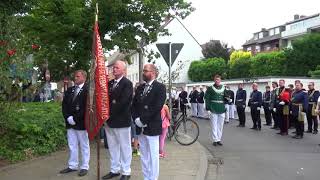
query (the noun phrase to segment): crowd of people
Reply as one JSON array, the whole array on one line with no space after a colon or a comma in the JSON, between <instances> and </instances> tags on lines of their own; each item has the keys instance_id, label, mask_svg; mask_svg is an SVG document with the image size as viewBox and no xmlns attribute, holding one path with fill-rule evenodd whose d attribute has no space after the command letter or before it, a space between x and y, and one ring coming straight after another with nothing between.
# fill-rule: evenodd
<instances>
[{"instance_id":1,"label":"crowd of people","mask_svg":"<svg viewBox=\"0 0 320 180\"><path fill-rule=\"evenodd\" d=\"M158 73L157 68L152 64L146 64L143 69L143 78L145 83L133 87L132 82L125 77L126 67L125 62L119 60L114 63L113 68L114 79L109 81L109 97L110 117L106 122L102 132L105 136L105 142L110 154L110 172L101 179L111 179L121 175L120 180L130 179L132 155L139 153L141 159L142 173L145 180L157 180L159 175L159 158L165 158L165 139L171 119L169 108L164 102L168 99L165 85L156 80ZM191 116L201 118L209 118L212 130L211 138L214 146L222 146L223 125L228 123L231 119L235 119L235 110L238 114L239 122L238 127L246 127L246 117L245 110L248 105L250 109L253 125L251 129L261 131L261 109L263 108L266 121L265 126L269 126L273 129L278 130L280 135L288 135L288 128L296 127L294 138L299 139L303 138L304 132L304 122L307 118L308 126L307 133L318 134L318 117L320 110L319 91L315 90L313 81L308 84L308 92L300 81L296 80L294 85L285 86L285 81L272 82L272 88L266 85L264 93L260 91L257 83L252 83L252 90L247 102L247 92L243 88L243 84L239 83L237 93L233 92L228 85L221 85L221 76L215 74L212 86L207 86L205 92L201 86L198 91L196 87L189 93L183 88L172 94L174 108L180 108L180 112L186 112L187 103L191 104ZM88 88L85 82L87 74L82 70L77 70L74 78L75 86L70 87L65 93L62 104L62 110L66 125L69 154L68 167L60 171L62 174L77 171L80 167L79 176L85 176L89 170L90 152L90 146L87 132L85 126L84 119ZM81 150L81 161L79 161L78 154Z\"/></svg>"}]
</instances>

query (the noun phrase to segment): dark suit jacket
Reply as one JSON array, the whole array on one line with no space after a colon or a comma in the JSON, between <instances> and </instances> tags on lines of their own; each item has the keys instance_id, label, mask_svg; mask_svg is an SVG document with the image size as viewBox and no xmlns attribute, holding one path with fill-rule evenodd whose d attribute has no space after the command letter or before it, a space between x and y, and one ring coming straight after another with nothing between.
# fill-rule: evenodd
<instances>
[{"instance_id":1,"label":"dark suit jacket","mask_svg":"<svg viewBox=\"0 0 320 180\"><path fill-rule=\"evenodd\" d=\"M161 83L160 83L155 80L149 88L149 90L144 96L143 93L145 87L145 83L137 87L133 101L132 107L133 111L132 115L134 120L139 116L142 123L147 125L148 126L144 128L143 134L150 136L154 136L159 135L162 133L162 127L161 110L164 104L166 97L166 90L165 86ZM137 127L137 134L141 134L141 128Z\"/></svg>"},{"instance_id":2,"label":"dark suit jacket","mask_svg":"<svg viewBox=\"0 0 320 180\"><path fill-rule=\"evenodd\" d=\"M202 91L200 91L199 95L198 93L197 102L200 103L204 103L204 92Z\"/></svg>"},{"instance_id":3,"label":"dark suit jacket","mask_svg":"<svg viewBox=\"0 0 320 180\"><path fill-rule=\"evenodd\" d=\"M62 112L65 120L66 126L67 129L72 128L78 130L85 130L85 120L84 122L85 116L85 112L87 96L88 89L86 83L79 92L74 101L73 99L75 91L75 86L68 88L64 95L63 101L62 104ZM70 125L67 121L68 116L73 116L73 118L76 124L74 125Z\"/></svg>"},{"instance_id":4,"label":"dark suit jacket","mask_svg":"<svg viewBox=\"0 0 320 180\"><path fill-rule=\"evenodd\" d=\"M116 81L114 80L109 81L108 86L109 84L109 93L110 113L110 117L107 121L108 126L111 128L120 128L127 127L131 126L131 105L133 93L133 86L131 81L130 81L125 77L123 77L118 83L114 89L113 90L113 85Z\"/></svg>"},{"instance_id":5,"label":"dark suit jacket","mask_svg":"<svg viewBox=\"0 0 320 180\"><path fill-rule=\"evenodd\" d=\"M190 100L188 101L191 103L197 103L197 99L199 95L199 94L197 90L193 90L195 91L190 92L189 97Z\"/></svg>"}]
</instances>

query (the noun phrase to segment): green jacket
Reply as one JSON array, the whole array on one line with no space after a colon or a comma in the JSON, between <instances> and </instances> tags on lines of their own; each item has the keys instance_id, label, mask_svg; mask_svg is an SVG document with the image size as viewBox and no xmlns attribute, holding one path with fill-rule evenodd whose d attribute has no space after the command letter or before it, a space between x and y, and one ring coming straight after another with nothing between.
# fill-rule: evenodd
<instances>
[{"instance_id":1,"label":"green jacket","mask_svg":"<svg viewBox=\"0 0 320 180\"><path fill-rule=\"evenodd\" d=\"M208 87L206 92L205 95L206 110L210 111L213 113L217 114L221 114L226 112L224 101L225 101L226 92L225 87L221 85L219 86L211 85L213 86Z\"/></svg>"}]
</instances>

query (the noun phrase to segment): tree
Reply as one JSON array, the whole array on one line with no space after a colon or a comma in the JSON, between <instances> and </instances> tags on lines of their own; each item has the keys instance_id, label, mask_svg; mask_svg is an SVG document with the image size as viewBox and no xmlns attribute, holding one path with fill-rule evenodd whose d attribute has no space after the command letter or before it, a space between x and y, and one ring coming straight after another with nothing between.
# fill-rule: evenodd
<instances>
[{"instance_id":1,"label":"tree","mask_svg":"<svg viewBox=\"0 0 320 180\"><path fill-rule=\"evenodd\" d=\"M241 51L243 50L236 50L238 51L233 51L230 56L230 61L228 63L232 65L233 64L234 64L237 59L242 58L247 59L251 58L252 55L251 52Z\"/></svg>"},{"instance_id":2,"label":"tree","mask_svg":"<svg viewBox=\"0 0 320 180\"><path fill-rule=\"evenodd\" d=\"M67 0L63 1L59 0L43 0L37 2L24 18L24 31L26 35L35 42L41 45L41 52L37 54L36 58L38 66L47 62L52 74L53 79L58 80L76 69L88 69L91 52L92 34L92 30L94 19L95 5L97 0ZM103 46L107 52L117 46L123 51L132 50L137 49L137 45L142 38L144 43L148 44L156 41L159 27L167 16L173 15L184 18L190 14L193 10L190 3L185 2L182 0L160 0L148 1L144 0L130 1L111 1L99 0L99 23ZM163 30L160 34L168 34L167 30Z\"/></svg>"},{"instance_id":3,"label":"tree","mask_svg":"<svg viewBox=\"0 0 320 180\"><path fill-rule=\"evenodd\" d=\"M233 50L233 48L228 48L228 44L224 43L219 40L210 40L210 41L202 45L202 52L204 56L206 59L211 58L223 58L226 62L228 61Z\"/></svg>"},{"instance_id":4,"label":"tree","mask_svg":"<svg viewBox=\"0 0 320 180\"><path fill-rule=\"evenodd\" d=\"M313 70L318 66L316 65L320 65L320 33L313 33L306 35L292 42L292 48L286 49L285 52L286 57L288 60L286 64L286 73L287 75L296 76L304 76L308 75L308 72Z\"/></svg>"}]
</instances>

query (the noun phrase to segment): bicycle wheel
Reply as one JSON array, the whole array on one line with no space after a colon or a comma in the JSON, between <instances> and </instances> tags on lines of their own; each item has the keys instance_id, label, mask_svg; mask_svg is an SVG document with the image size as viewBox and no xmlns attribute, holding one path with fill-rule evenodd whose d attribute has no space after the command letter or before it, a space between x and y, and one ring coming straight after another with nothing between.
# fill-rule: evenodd
<instances>
[{"instance_id":1,"label":"bicycle wheel","mask_svg":"<svg viewBox=\"0 0 320 180\"><path fill-rule=\"evenodd\" d=\"M179 121L175 130L174 136L177 142L182 145L190 145L194 143L198 138L199 134L199 127L197 123L194 120L187 118L184 120Z\"/></svg>"}]
</instances>

